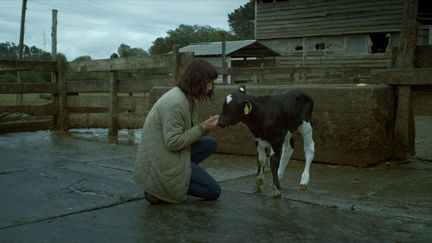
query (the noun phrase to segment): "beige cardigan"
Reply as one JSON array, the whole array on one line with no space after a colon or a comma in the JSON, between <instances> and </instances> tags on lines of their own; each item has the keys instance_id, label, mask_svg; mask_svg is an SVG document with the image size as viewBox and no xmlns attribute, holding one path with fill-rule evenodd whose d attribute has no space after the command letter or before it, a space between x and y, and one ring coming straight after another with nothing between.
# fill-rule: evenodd
<instances>
[{"instance_id":1,"label":"beige cardigan","mask_svg":"<svg viewBox=\"0 0 432 243\"><path fill-rule=\"evenodd\" d=\"M191 164L190 145L197 140L203 135L202 129L196 122L197 115L194 101L190 102L183 92L178 87L174 87L158 99L148 114L143 127L142 134L137 154L134 171L134 179L144 190L165 201L173 203L184 202L187 198L187 192L189 187L191 172ZM191 127L191 121L193 115L195 126Z\"/></svg>"}]
</instances>

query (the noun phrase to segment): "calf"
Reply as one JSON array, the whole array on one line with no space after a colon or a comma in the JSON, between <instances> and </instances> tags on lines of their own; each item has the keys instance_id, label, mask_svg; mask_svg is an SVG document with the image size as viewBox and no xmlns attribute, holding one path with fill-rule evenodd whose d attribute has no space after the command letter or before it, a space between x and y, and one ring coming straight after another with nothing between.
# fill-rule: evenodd
<instances>
[{"instance_id":1,"label":"calf","mask_svg":"<svg viewBox=\"0 0 432 243\"><path fill-rule=\"evenodd\" d=\"M303 136L305 157L305 166L300 183L300 190L306 190L309 180L309 169L314 156L314 142L312 137L311 116L314 104L312 98L301 90L290 90L281 94L272 96L251 96L246 94L245 86L241 86L237 92L227 96L218 122L220 127L224 127L242 122L246 124L256 140L258 156L257 160L258 164L257 180L255 188L255 192L261 192L264 178L263 172L265 164L269 159L273 180L273 188L272 193L273 197L281 197L281 190L280 181L287 165L293 152L293 133L297 131ZM270 155L266 152L270 149Z\"/></svg>"}]
</instances>

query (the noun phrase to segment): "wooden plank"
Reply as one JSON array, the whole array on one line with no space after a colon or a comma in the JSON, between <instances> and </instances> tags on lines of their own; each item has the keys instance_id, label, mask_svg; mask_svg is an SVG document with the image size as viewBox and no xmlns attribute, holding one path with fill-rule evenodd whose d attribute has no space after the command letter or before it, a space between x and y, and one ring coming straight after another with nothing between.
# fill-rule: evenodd
<instances>
[{"instance_id":1,"label":"wooden plank","mask_svg":"<svg viewBox=\"0 0 432 243\"><path fill-rule=\"evenodd\" d=\"M228 71L227 75L249 75L254 74L258 75L275 74L286 74L302 72L308 72L309 68L307 67L271 67L267 68L230 68L226 71ZM218 73L222 74L223 70L223 68L216 68L218 72Z\"/></svg>"},{"instance_id":2,"label":"wooden plank","mask_svg":"<svg viewBox=\"0 0 432 243\"><path fill-rule=\"evenodd\" d=\"M108 96L84 96L78 95L80 96L68 96L68 107L91 107L98 108L102 107L108 109L109 104L109 100Z\"/></svg>"},{"instance_id":3,"label":"wooden plank","mask_svg":"<svg viewBox=\"0 0 432 243\"><path fill-rule=\"evenodd\" d=\"M169 84L172 83L171 78L169 77L166 77L162 78L151 78L143 80L125 81L120 81L118 87L118 92L121 93L132 93L149 92L153 86L164 86Z\"/></svg>"},{"instance_id":4,"label":"wooden plank","mask_svg":"<svg viewBox=\"0 0 432 243\"><path fill-rule=\"evenodd\" d=\"M312 12L308 11L303 13L298 11L290 11L288 12L280 10L276 10L269 14L265 14L261 13L261 16L257 19L263 24L259 27L269 26L272 21L279 24L288 23L301 25L308 22L323 22L338 20L343 22L347 22L351 23L364 18L372 19L370 18L388 19L399 18L400 23L401 12L401 8L396 5L389 9L385 9L385 15L381 9L377 9L372 11L365 9L354 9L350 10L344 9L340 11L321 11Z\"/></svg>"},{"instance_id":5,"label":"wooden plank","mask_svg":"<svg viewBox=\"0 0 432 243\"><path fill-rule=\"evenodd\" d=\"M68 110L68 111L71 115L71 113L109 113L109 108L107 107L70 107L69 105ZM119 113L124 112L133 112L136 110L132 110L128 108L119 108L118 111Z\"/></svg>"},{"instance_id":6,"label":"wooden plank","mask_svg":"<svg viewBox=\"0 0 432 243\"><path fill-rule=\"evenodd\" d=\"M107 107L83 107L69 106L68 108L68 112L71 113L107 113L109 112L109 108Z\"/></svg>"},{"instance_id":7,"label":"wooden plank","mask_svg":"<svg viewBox=\"0 0 432 243\"><path fill-rule=\"evenodd\" d=\"M34 115L56 115L59 113L58 106L57 106L53 104L47 104L43 105L29 105L9 106L0 106L0 113L3 112L13 112L24 113Z\"/></svg>"},{"instance_id":8,"label":"wooden plank","mask_svg":"<svg viewBox=\"0 0 432 243\"><path fill-rule=\"evenodd\" d=\"M93 108L97 111L102 111L104 108L108 113L109 100L109 96L68 96L68 110L71 110L71 107L75 107L71 111L75 111L77 107L88 107L89 109ZM133 96L118 96L118 106L120 110L127 110L129 111L142 110L146 104L148 99L147 97Z\"/></svg>"},{"instance_id":9,"label":"wooden plank","mask_svg":"<svg viewBox=\"0 0 432 243\"><path fill-rule=\"evenodd\" d=\"M20 94L33 93L56 93L57 91L57 86L56 84L48 83L18 83L20 84L14 83L0 83L0 93L5 94L16 93Z\"/></svg>"},{"instance_id":10,"label":"wooden plank","mask_svg":"<svg viewBox=\"0 0 432 243\"><path fill-rule=\"evenodd\" d=\"M334 35L346 33L360 33L382 31L400 31L402 11L402 0L396 1L381 0L375 1L356 1L352 0L344 1L305 1L295 0L288 3L283 2L272 4L258 4L257 11L256 39L266 39L315 36L324 35Z\"/></svg>"},{"instance_id":11,"label":"wooden plank","mask_svg":"<svg viewBox=\"0 0 432 243\"><path fill-rule=\"evenodd\" d=\"M370 12L378 11L384 13L389 10L396 9L402 10L403 3L402 0L385 0L369 1L371 0L363 1L350 0L336 1L310 1L298 0L294 1L290 0L288 5L281 2L273 5L266 4L262 5L260 3L257 7L258 16L259 15L271 16L273 14L280 15L281 12L285 13L289 15L297 13L303 14L308 13L329 13L333 14L338 13L357 12L361 12L365 11Z\"/></svg>"},{"instance_id":12,"label":"wooden plank","mask_svg":"<svg viewBox=\"0 0 432 243\"><path fill-rule=\"evenodd\" d=\"M163 86L175 84L171 81L172 77L167 76L165 77L151 77L144 80L120 80L118 83L118 93L130 93L149 92L153 86ZM66 84L68 94L69 93L88 93L109 92L109 81L99 80L97 81L68 81Z\"/></svg>"},{"instance_id":13,"label":"wooden plank","mask_svg":"<svg viewBox=\"0 0 432 243\"><path fill-rule=\"evenodd\" d=\"M377 20L371 23L370 20L360 20L354 23L329 23L329 25L323 26L319 24L302 25L290 24L280 25L276 27L270 27L265 29L260 32L260 34L270 36L274 35L279 38L283 37L288 38L299 37L320 36L320 35L324 36L345 34L352 33L369 33L381 31L391 32L400 31L400 24L393 21L385 20ZM265 38L260 36L258 39ZM284 31L288 32L290 33L284 33Z\"/></svg>"},{"instance_id":14,"label":"wooden plank","mask_svg":"<svg viewBox=\"0 0 432 243\"><path fill-rule=\"evenodd\" d=\"M171 56L165 55L157 55L149 57L141 57L117 58L96 60L82 61L68 62L68 72L84 72L107 71L117 70L115 71L125 70L152 69L160 72L169 73L171 69Z\"/></svg>"},{"instance_id":15,"label":"wooden plank","mask_svg":"<svg viewBox=\"0 0 432 243\"><path fill-rule=\"evenodd\" d=\"M57 62L45 61L38 61L18 60L0 60L0 71L44 71L48 72L55 71L57 70L56 63Z\"/></svg>"},{"instance_id":16,"label":"wooden plank","mask_svg":"<svg viewBox=\"0 0 432 243\"><path fill-rule=\"evenodd\" d=\"M51 124L51 120L36 120L34 121L16 122L0 123L0 133L2 134L6 133L23 132L29 132L41 130L46 130L50 129Z\"/></svg>"},{"instance_id":17,"label":"wooden plank","mask_svg":"<svg viewBox=\"0 0 432 243\"><path fill-rule=\"evenodd\" d=\"M365 15L361 15L356 18L348 19L350 17L344 16L329 18L306 19L302 22L300 24L296 22L291 22L286 20L274 21L272 25L265 26L261 26L263 32L266 31L286 29L292 31L301 30L310 32L309 28L315 29L319 29L330 30L335 28L339 29L343 27L348 28L351 26L354 28L357 26L365 27L365 26L373 28L378 25L400 25L400 14L394 14L392 15L387 15L384 17L380 15L375 16ZM327 23L324 26L322 22Z\"/></svg>"},{"instance_id":18,"label":"wooden plank","mask_svg":"<svg viewBox=\"0 0 432 243\"><path fill-rule=\"evenodd\" d=\"M109 84L108 80L98 80L96 81L70 81L66 82L66 86L67 92L72 93L90 93L105 92L109 92Z\"/></svg>"},{"instance_id":19,"label":"wooden plank","mask_svg":"<svg viewBox=\"0 0 432 243\"><path fill-rule=\"evenodd\" d=\"M272 17L282 17L288 18L293 17L299 19L299 22L301 22L301 18L307 17L326 16L331 16L343 14L360 13L364 13L373 14L377 12L382 12L380 13L385 14L399 10L400 13L402 13L402 2L392 2L392 3L380 1L370 1L362 2L358 1L347 3L347 1L338 3L333 1L332 3L324 5L312 4L306 3L299 7L287 6L277 6L273 8L268 8L266 9L258 7L259 16ZM282 12L286 15L281 15Z\"/></svg>"}]
</instances>

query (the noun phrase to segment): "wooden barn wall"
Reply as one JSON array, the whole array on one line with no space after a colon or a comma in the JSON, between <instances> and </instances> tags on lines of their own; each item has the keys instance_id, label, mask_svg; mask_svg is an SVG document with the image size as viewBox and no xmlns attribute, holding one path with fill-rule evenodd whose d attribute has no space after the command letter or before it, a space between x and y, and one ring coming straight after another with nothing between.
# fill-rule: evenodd
<instances>
[{"instance_id":1,"label":"wooden barn wall","mask_svg":"<svg viewBox=\"0 0 432 243\"><path fill-rule=\"evenodd\" d=\"M277 65L283 67L307 66L314 68L341 68L341 72L354 72L353 76L360 75L367 75L370 70L378 68L391 68L392 49L398 47L403 6L403 0L379 0L373 1L365 0L291 0L272 3L257 3L256 39L278 52L281 56L277 57ZM387 49L377 53L372 53L371 46L373 45L370 34L378 32L389 33L389 43ZM316 48L320 43L323 48Z\"/></svg>"},{"instance_id":2,"label":"wooden barn wall","mask_svg":"<svg viewBox=\"0 0 432 243\"><path fill-rule=\"evenodd\" d=\"M403 5L403 0L377 0L373 1L367 0L292 0L280 2L257 4L256 35L257 40L280 38L319 36L376 32L399 32L400 30Z\"/></svg>"}]
</instances>

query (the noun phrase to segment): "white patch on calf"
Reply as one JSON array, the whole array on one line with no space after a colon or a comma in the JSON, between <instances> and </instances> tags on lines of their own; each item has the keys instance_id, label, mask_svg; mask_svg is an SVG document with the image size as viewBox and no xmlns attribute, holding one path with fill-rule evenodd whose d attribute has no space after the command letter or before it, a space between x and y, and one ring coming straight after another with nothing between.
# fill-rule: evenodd
<instances>
[{"instance_id":1,"label":"white patch on calf","mask_svg":"<svg viewBox=\"0 0 432 243\"><path fill-rule=\"evenodd\" d=\"M266 162L268 165L269 161L266 151L266 147L271 149L271 154L273 154L274 153L269 142L266 141L259 138L253 138L255 139L257 143L258 161L259 170L257 176L257 181L256 183L254 192L257 193L262 191L263 182L264 178L264 169Z\"/></svg>"},{"instance_id":2,"label":"white patch on calf","mask_svg":"<svg viewBox=\"0 0 432 243\"><path fill-rule=\"evenodd\" d=\"M289 162L293 152L293 148L291 146L290 142L292 135L290 131L289 130L285 136L285 138L282 147L282 153L280 159L279 167L278 170L278 174L279 180L281 180L284 174L286 168Z\"/></svg>"},{"instance_id":3,"label":"white patch on calf","mask_svg":"<svg viewBox=\"0 0 432 243\"><path fill-rule=\"evenodd\" d=\"M300 188L303 190L306 189L309 182L309 174L310 166L314 157L314 143L312 133L312 129L313 130L310 124L310 122L303 121L303 124L299 126L298 131L302 134L304 143L305 163L305 167L302 176L300 184Z\"/></svg>"},{"instance_id":4,"label":"white patch on calf","mask_svg":"<svg viewBox=\"0 0 432 243\"><path fill-rule=\"evenodd\" d=\"M258 144L260 146L265 149L266 148L270 148L271 150L270 157L273 153L274 155L274 152L272 148L270 143L268 141L264 140L263 140L260 138L254 138Z\"/></svg>"},{"instance_id":5,"label":"white patch on calf","mask_svg":"<svg viewBox=\"0 0 432 243\"><path fill-rule=\"evenodd\" d=\"M226 98L226 104L229 104L232 100L232 95L228 95Z\"/></svg>"}]
</instances>

